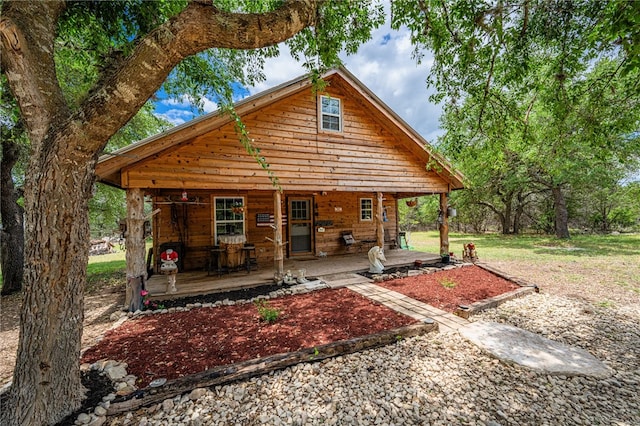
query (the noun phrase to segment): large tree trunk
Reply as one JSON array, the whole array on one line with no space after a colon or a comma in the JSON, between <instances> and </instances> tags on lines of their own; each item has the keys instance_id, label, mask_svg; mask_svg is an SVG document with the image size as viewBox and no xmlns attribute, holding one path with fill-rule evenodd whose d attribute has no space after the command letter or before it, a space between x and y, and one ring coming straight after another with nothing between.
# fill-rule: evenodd
<instances>
[{"instance_id":1,"label":"large tree trunk","mask_svg":"<svg viewBox=\"0 0 640 426\"><path fill-rule=\"evenodd\" d=\"M58 31L58 19L65 6L65 2L3 2L0 20L0 65L18 105L33 147L25 190L25 247L24 296L17 361L12 386L0 410L0 423L4 426L55 424L78 407L83 396L79 366L79 358L83 316L83 297L89 248L88 201L91 196L96 160L109 138L131 118L160 86L172 69L184 58L212 47L250 49L274 45L315 24L318 4L310 0L285 2L274 11L261 14L229 13L221 11L206 2L189 2L183 11L145 35L128 55L105 69L99 81L76 111L70 111L58 82L54 60L54 40Z\"/></svg>"},{"instance_id":2,"label":"large tree trunk","mask_svg":"<svg viewBox=\"0 0 640 426\"><path fill-rule=\"evenodd\" d=\"M91 195L94 176L95 159L71 147L79 145L71 138L57 138L38 145L43 148L33 153L25 193L26 227L24 284L26 292L21 317L21 327L17 361L7 407L2 407L2 425L54 424L79 407L83 394L79 369L79 360L83 318L83 298L89 247L88 202ZM54 156L66 158L66 162L54 161Z\"/></svg>"},{"instance_id":3,"label":"large tree trunk","mask_svg":"<svg viewBox=\"0 0 640 426\"><path fill-rule=\"evenodd\" d=\"M561 189L558 185L552 188L552 192L554 201L555 221L555 227L556 237L559 238L566 239L570 238L568 226L568 212L564 195Z\"/></svg>"},{"instance_id":4,"label":"large tree trunk","mask_svg":"<svg viewBox=\"0 0 640 426\"><path fill-rule=\"evenodd\" d=\"M513 234L519 234L521 226L520 225L522 216L524 215L524 210L526 202L525 202L527 195L523 195L522 191L519 191L516 197L517 201L516 209L514 214L513 221L513 226L512 230Z\"/></svg>"},{"instance_id":5,"label":"large tree trunk","mask_svg":"<svg viewBox=\"0 0 640 426\"><path fill-rule=\"evenodd\" d=\"M502 215L500 215L502 230L502 234L506 235L511 233L511 226L512 208L514 195L513 191L510 191L502 197L502 201L504 206L504 211Z\"/></svg>"},{"instance_id":6,"label":"large tree trunk","mask_svg":"<svg viewBox=\"0 0 640 426\"><path fill-rule=\"evenodd\" d=\"M0 203L0 214L2 221L2 229L0 233L0 245L2 276L3 280L1 294L6 295L20 291L22 287L23 277L24 251L24 234L23 219L24 209L17 203L19 196L14 185L12 174L13 167L18 159L18 147L8 138L2 140L2 159L0 163L0 180L1 184Z\"/></svg>"}]
</instances>

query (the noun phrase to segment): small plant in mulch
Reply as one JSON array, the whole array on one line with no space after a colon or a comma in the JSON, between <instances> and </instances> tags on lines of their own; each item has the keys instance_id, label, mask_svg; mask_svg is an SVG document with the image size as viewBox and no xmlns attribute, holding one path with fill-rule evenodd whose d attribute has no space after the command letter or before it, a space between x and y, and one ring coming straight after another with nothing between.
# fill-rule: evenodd
<instances>
[{"instance_id":1,"label":"small plant in mulch","mask_svg":"<svg viewBox=\"0 0 640 426\"><path fill-rule=\"evenodd\" d=\"M451 289L455 288L457 285L457 283L451 279L447 277L441 277L443 278L438 278L437 280L442 286L446 288Z\"/></svg>"},{"instance_id":2,"label":"small plant in mulch","mask_svg":"<svg viewBox=\"0 0 640 426\"><path fill-rule=\"evenodd\" d=\"M143 307L141 308L144 310L159 310L164 309L164 305L160 303L158 303L154 301L149 300L150 294L147 290L141 290L140 294L141 294L143 300L142 303Z\"/></svg>"},{"instance_id":3,"label":"small plant in mulch","mask_svg":"<svg viewBox=\"0 0 640 426\"><path fill-rule=\"evenodd\" d=\"M277 309L272 307L266 300L261 299L254 302L255 305L262 320L268 323L272 323L276 322L280 315L281 311Z\"/></svg>"}]
</instances>

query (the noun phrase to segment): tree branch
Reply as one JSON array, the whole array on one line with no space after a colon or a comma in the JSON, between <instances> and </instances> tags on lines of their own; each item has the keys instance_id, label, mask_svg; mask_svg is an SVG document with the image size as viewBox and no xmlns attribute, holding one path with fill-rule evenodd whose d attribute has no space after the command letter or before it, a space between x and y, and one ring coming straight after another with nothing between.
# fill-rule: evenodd
<instances>
[{"instance_id":1,"label":"tree branch","mask_svg":"<svg viewBox=\"0 0 640 426\"><path fill-rule=\"evenodd\" d=\"M58 117L66 115L68 111L55 74L54 53L54 40L58 18L64 7L64 3L52 1L42 2L5 2L2 6L2 16L0 20L0 55L2 72L6 75L12 92L22 113L26 128L32 140L41 140L47 132L50 122Z\"/></svg>"},{"instance_id":2,"label":"tree branch","mask_svg":"<svg viewBox=\"0 0 640 426\"><path fill-rule=\"evenodd\" d=\"M317 0L287 1L279 8L271 12L259 14L231 13L220 11L210 4L192 2L182 12L141 39L132 53L113 68L101 81L88 97L70 123L81 123L87 150L100 152L108 138L127 122L159 87L174 67L186 57L210 48L252 49L274 45L291 37L305 28L315 24Z\"/></svg>"},{"instance_id":3,"label":"tree branch","mask_svg":"<svg viewBox=\"0 0 640 426\"><path fill-rule=\"evenodd\" d=\"M476 204L482 206L484 206L488 208L500 217L501 221L505 220L504 219L504 214L491 204L487 202L481 201L476 201Z\"/></svg>"}]
</instances>

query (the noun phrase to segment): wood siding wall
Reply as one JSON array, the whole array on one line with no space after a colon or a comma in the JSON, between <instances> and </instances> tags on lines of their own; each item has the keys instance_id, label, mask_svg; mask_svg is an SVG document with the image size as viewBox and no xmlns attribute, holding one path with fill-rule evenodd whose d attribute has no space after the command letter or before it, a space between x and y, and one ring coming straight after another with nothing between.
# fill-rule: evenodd
<instances>
[{"instance_id":1,"label":"wood siding wall","mask_svg":"<svg viewBox=\"0 0 640 426\"><path fill-rule=\"evenodd\" d=\"M267 105L258 111L243 118L255 146L270 165L284 191L352 191L396 193L410 193L447 192L447 184L433 172L427 171L424 159L420 160L415 151L415 144L395 129L384 125L385 121L374 109L352 99L353 95L338 83L328 88L329 95L341 99L343 111L343 132L318 131L318 99L306 89L284 100ZM271 190L273 187L265 171L246 152L239 142L231 123L182 144L164 153L139 162L122 171L122 187L193 189L223 188L237 190Z\"/></svg>"},{"instance_id":2,"label":"wood siding wall","mask_svg":"<svg viewBox=\"0 0 640 426\"><path fill-rule=\"evenodd\" d=\"M248 192L244 191L188 191L189 202L180 202L181 191L166 190L157 192L154 197L154 209L159 208L160 212L153 217L154 259L158 259L160 246L165 243L183 243L185 247L182 260L185 270L205 270L209 247L215 244L213 231L212 196L245 197L246 201L245 222L245 234L248 242L255 244L260 268L271 268L273 260L273 243L267 241L266 237L273 238L273 229L268 226L257 226L256 216L259 212L273 214L273 191ZM369 198L373 200L375 213L376 193L335 193L285 192L283 196L282 211L286 215L288 199L292 197L309 197L313 199L314 237L313 253L317 255L321 251L331 255L343 254L346 250L341 238L342 231L351 230L356 240L375 240L376 232L375 220L367 221L360 221L360 198ZM394 240L397 235L397 200L393 194L384 194L383 206L387 209L387 221L383 224L389 235ZM332 224L323 226L325 232L319 232L317 224L331 220ZM283 229L283 238L288 239L287 225Z\"/></svg>"}]
</instances>

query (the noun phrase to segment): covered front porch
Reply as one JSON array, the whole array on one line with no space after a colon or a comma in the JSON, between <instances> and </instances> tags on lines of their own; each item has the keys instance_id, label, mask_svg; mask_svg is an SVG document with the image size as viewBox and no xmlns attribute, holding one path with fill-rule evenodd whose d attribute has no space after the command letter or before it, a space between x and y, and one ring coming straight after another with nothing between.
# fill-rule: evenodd
<instances>
[{"instance_id":1,"label":"covered front porch","mask_svg":"<svg viewBox=\"0 0 640 426\"><path fill-rule=\"evenodd\" d=\"M274 269L273 262L258 264L258 270L248 273L244 271L221 275L208 275L207 271L191 271L177 274L176 281L177 293L167 293L167 277L158 273L147 280L147 289L150 293L152 299L160 300L235 290L273 283ZM314 257L306 260L293 258L284 260L284 271L289 270L296 276L298 269L305 269L306 277L319 278L368 270L369 264L367 253L363 252L318 258ZM413 264L417 259L429 264L441 260L439 255L425 252L398 249L385 251L386 260L384 268Z\"/></svg>"}]
</instances>

